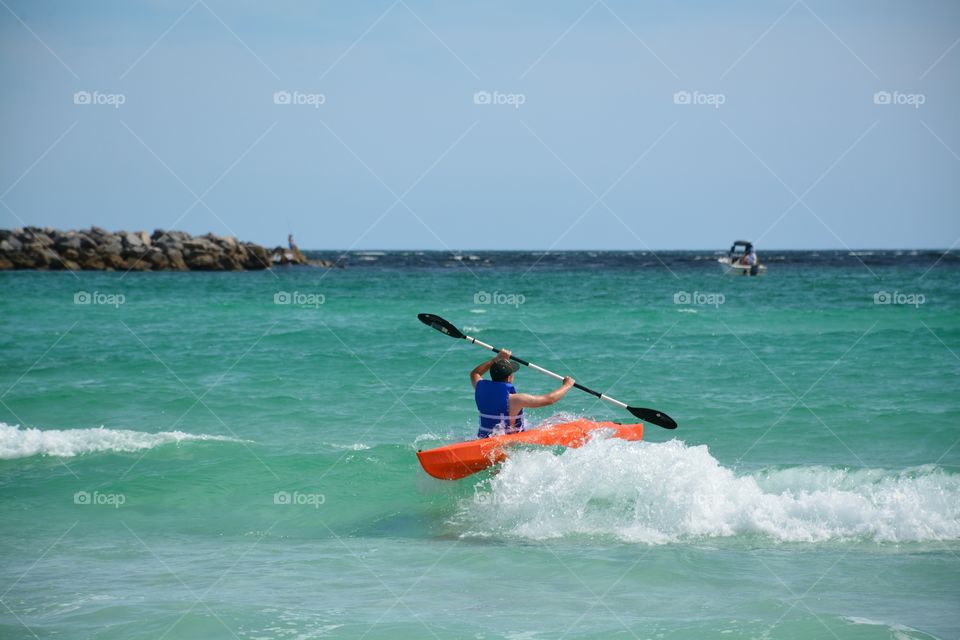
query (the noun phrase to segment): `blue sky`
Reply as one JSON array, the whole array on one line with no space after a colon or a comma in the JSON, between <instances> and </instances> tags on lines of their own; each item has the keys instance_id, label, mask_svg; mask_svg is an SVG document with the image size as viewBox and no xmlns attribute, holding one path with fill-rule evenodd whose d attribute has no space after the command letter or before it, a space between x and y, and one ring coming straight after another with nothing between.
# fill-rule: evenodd
<instances>
[{"instance_id":1,"label":"blue sky","mask_svg":"<svg viewBox=\"0 0 960 640\"><path fill-rule=\"evenodd\" d=\"M291 229L303 248L544 249L646 249L725 248L733 238L751 238L762 248L936 248L953 246L960 237L960 6L955 2L833 2L809 1L642 3L606 0L575 2L251 2L246 0L47 2L5 0L0 9L0 128L0 226L105 227L111 229L177 228L279 245Z\"/></svg>"}]
</instances>

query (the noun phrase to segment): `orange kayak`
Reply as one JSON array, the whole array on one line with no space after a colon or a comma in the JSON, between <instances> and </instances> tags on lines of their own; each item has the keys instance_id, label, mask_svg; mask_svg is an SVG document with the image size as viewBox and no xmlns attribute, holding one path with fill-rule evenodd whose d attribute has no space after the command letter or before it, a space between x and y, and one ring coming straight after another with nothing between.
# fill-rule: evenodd
<instances>
[{"instance_id":1,"label":"orange kayak","mask_svg":"<svg viewBox=\"0 0 960 640\"><path fill-rule=\"evenodd\" d=\"M468 476L503 461L510 446L520 444L528 444L552 446L579 447L588 441L590 433L598 429L609 429L613 431L613 436L625 440L640 441L643 434L643 424L622 424L610 422L597 422L581 419L543 428L463 442L424 451L418 451L417 456L424 470L430 475L438 479L455 480Z\"/></svg>"}]
</instances>

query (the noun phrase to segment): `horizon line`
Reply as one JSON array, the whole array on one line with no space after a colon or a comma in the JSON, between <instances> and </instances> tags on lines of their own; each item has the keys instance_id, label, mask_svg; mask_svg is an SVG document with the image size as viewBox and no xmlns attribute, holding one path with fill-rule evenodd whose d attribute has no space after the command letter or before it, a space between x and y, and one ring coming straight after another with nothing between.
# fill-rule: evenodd
<instances>
[{"instance_id":1,"label":"horizon line","mask_svg":"<svg viewBox=\"0 0 960 640\"><path fill-rule=\"evenodd\" d=\"M411 251L441 253L485 252L492 253L520 252L561 253L586 252L628 252L651 253L675 251L709 251L726 253L728 249L704 248L644 249L604 249L588 248L566 249L537 249L533 248L501 249L472 248L466 249L389 248L352 248L348 249L328 248L305 248L297 246L302 251L315 251L349 253L368 252L407 252ZM825 248L812 247L808 248L778 248L774 247L762 249L759 253L768 252L815 251L857 252L872 251L933 251L946 253L960 250L954 247L897 247Z\"/></svg>"}]
</instances>

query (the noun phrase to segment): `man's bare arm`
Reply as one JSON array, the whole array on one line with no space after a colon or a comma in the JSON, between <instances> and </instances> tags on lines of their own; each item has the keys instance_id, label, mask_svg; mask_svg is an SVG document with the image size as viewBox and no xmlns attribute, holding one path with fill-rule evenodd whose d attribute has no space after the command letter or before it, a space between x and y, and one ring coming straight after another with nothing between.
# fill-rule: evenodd
<instances>
[{"instance_id":1,"label":"man's bare arm","mask_svg":"<svg viewBox=\"0 0 960 640\"><path fill-rule=\"evenodd\" d=\"M551 405L559 401L573 387L575 380L567 375L560 387L546 394L538 395L519 393L510 395L510 411L511 415L516 415L520 409L527 408L537 408Z\"/></svg>"}]
</instances>

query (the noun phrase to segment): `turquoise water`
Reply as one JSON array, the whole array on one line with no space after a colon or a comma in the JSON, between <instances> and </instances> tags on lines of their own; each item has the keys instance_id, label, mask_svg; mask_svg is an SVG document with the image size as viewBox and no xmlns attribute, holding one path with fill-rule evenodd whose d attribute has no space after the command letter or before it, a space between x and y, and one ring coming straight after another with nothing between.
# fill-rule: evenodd
<instances>
[{"instance_id":1,"label":"turquoise water","mask_svg":"<svg viewBox=\"0 0 960 640\"><path fill-rule=\"evenodd\" d=\"M766 278L723 278L713 262L669 257L633 268L593 263L588 256L535 264L536 256L448 261L421 267L378 266L374 255L347 269L228 274L0 273L0 637L81 638L686 638L727 637L951 638L960 636L960 287L957 260L903 256L823 264L796 255L773 265ZM471 334L630 403L667 412L681 424L675 432L648 425L642 444L599 438L579 450L522 450L499 468L458 482L432 480L419 469L414 451L472 437L476 427L467 372L487 356L480 348L445 337L416 321L423 310L441 315ZM574 390L559 405L531 412L534 422L577 416L625 421L631 416ZM516 376L520 390L543 393L554 381L525 369ZM874 304L877 292L895 293L894 304ZM91 293L92 304L74 304L77 292Z\"/></svg>"}]
</instances>

